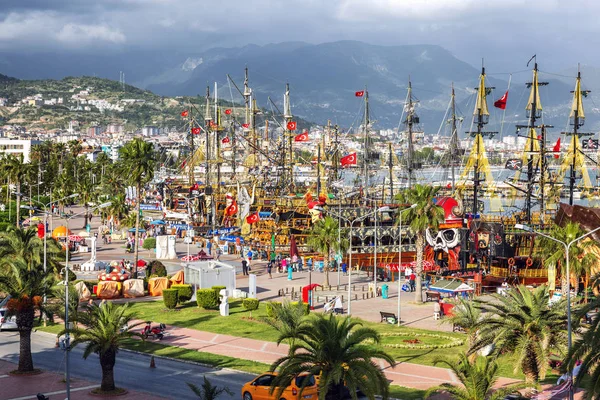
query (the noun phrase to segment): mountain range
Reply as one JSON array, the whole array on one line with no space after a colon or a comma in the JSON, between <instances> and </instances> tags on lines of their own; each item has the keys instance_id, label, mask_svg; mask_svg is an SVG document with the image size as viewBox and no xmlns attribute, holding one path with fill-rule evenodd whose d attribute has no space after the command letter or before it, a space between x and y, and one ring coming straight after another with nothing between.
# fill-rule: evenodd
<instances>
[{"instance_id":1,"label":"mountain range","mask_svg":"<svg viewBox=\"0 0 600 400\"><path fill-rule=\"evenodd\" d=\"M275 109L268 98L282 111L285 84L290 83L292 112L301 118L324 125L328 120L344 129L360 127L363 116L363 100L354 96L355 91L368 89L371 114L374 128L394 128L400 126L409 78L412 84L413 96L419 101L417 111L420 116L422 129L427 133L435 133L441 128L448 107L452 82L456 92L457 106L465 122L460 132L469 131L475 91L481 69L460 60L439 45L420 45L382 46L353 41L341 41L319 44L288 42L261 46L251 45L234 48L215 48L197 52L165 54L146 53L73 55L69 58L47 55L34 63L30 56L0 54L0 72L18 77L60 78L65 75L93 75L115 78L120 70L125 71L129 83L162 95L203 95L208 85L213 91L214 81L219 85L219 98L241 102L241 97L227 79L227 73L240 88L243 84L245 66L249 68L249 82L259 106L268 109ZM492 107L493 101L501 97L508 88L508 74L492 74L493 66L489 66L487 85L496 87L488 98L491 112L490 125L485 129L514 134L514 124L526 124L525 105L529 92L523 82L531 79L531 72L522 72L524 66L517 65L509 93L508 105L505 113ZM566 129L575 75L574 71L564 71L556 75L540 73L540 80L550 82L540 90L545 113L543 123L555 125L549 136ZM600 84L600 68L582 67L583 87L592 91L585 104L588 130L600 129L600 110L595 107L596 96L600 95L591 85Z\"/></svg>"}]
</instances>

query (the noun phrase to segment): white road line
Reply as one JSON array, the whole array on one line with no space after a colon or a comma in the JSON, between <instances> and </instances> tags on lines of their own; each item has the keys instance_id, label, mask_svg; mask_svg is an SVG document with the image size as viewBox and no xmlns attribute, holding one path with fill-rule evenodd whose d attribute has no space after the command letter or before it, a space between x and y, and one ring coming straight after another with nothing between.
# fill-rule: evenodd
<instances>
[{"instance_id":1,"label":"white road line","mask_svg":"<svg viewBox=\"0 0 600 400\"><path fill-rule=\"evenodd\" d=\"M84 387L73 388L69 391L73 392L91 389L100 387L97 383L96 385L92 385ZM17 398L7 399L10 400L22 400L37 399L37 395L29 395L31 396L26 396ZM66 393L66 390L63 390L59 391L51 392L47 393L43 393L47 396L61 394Z\"/></svg>"},{"instance_id":2,"label":"white road line","mask_svg":"<svg viewBox=\"0 0 600 400\"><path fill-rule=\"evenodd\" d=\"M0 378L5 378L9 376L10 375L0 375Z\"/></svg>"}]
</instances>

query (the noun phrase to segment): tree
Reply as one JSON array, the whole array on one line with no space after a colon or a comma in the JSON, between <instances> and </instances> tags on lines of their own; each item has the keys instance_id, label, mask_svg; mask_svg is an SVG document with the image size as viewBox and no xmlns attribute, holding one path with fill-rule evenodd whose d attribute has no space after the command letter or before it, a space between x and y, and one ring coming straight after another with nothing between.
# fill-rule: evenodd
<instances>
[{"instance_id":1,"label":"tree","mask_svg":"<svg viewBox=\"0 0 600 400\"><path fill-rule=\"evenodd\" d=\"M563 246L550 239L540 236L536 237L536 251L535 256L543 260L544 267L549 268L555 268L561 272L561 291L565 295L569 287L569 278L566 274L566 255ZM570 258L570 272L577 282L582 275L586 275L586 283L588 282L592 267L596 265L597 257L590 251L592 247L598 247L592 240L584 240L571 247L569 252ZM558 225L554 225L548 235L566 243L568 243L586 233L581 228L579 224L573 222L569 222L563 227ZM578 289L577 283L574 290Z\"/></svg>"},{"instance_id":2,"label":"tree","mask_svg":"<svg viewBox=\"0 0 600 400\"><path fill-rule=\"evenodd\" d=\"M416 286L415 301L419 303L423 302L421 277L423 270L423 257L425 241L426 228L438 229L439 225L444 219L444 210L433 202L433 201L440 187L426 186L417 184L412 188L398 194L397 198L401 203L410 204L417 204L417 206L406 211L402 218L409 223L410 229L416 236L415 242L417 255L415 272L416 278Z\"/></svg>"},{"instance_id":3,"label":"tree","mask_svg":"<svg viewBox=\"0 0 600 400\"><path fill-rule=\"evenodd\" d=\"M329 288L329 262L331 251L343 251L344 244L348 242L344 241L340 241L339 223L333 218L328 216L320 220L313 226L308 242L310 247L323 254L324 258L324 265L325 275L324 286Z\"/></svg>"},{"instance_id":4,"label":"tree","mask_svg":"<svg viewBox=\"0 0 600 400\"><path fill-rule=\"evenodd\" d=\"M293 303L286 299L280 306L272 307L275 315L272 317L266 317L262 318L263 321L278 331L280 335L284 335L289 337L289 343L293 344L299 328L302 322L306 317L306 307L305 303L299 302Z\"/></svg>"},{"instance_id":5,"label":"tree","mask_svg":"<svg viewBox=\"0 0 600 400\"><path fill-rule=\"evenodd\" d=\"M10 265L16 262L23 262L30 269L38 264L42 265L44 252L43 241L37 235L37 230L34 228L23 229L10 226L6 231L0 233L0 266L8 271ZM59 260L62 258L62 250L52 238L47 243L46 256L47 254L47 265L58 273L60 268Z\"/></svg>"},{"instance_id":6,"label":"tree","mask_svg":"<svg viewBox=\"0 0 600 400\"><path fill-rule=\"evenodd\" d=\"M470 355L489 345L495 346L492 354L515 353L518 361L515 366L515 371L521 370L524 374L528 383L533 383L545 378L547 368L549 364L549 357L552 350L562 352L566 342L566 329L567 325L564 300L549 305L550 296L547 286L543 285L531 291L522 284L508 291L508 296L494 295L492 300L480 302L482 310L489 312L492 317L482 320L478 325L477 339L469 351Z\"/></svg>"},{"instance_id":7,"label":"tree","mask_svg":"<svg viewBox=\"0 0 600 400\"><path fill-rule=\"evenodd\" d=\"M16 197L17 201L16 216L16 227L20 227L20 208L22 192L21 191L21 185L25 177L28 173L29 165L23 162L23 155L19 154L18 156L12 154L8 154L5 158L2 166L3 172L8 179L16 185Z\"/></svg>"},{"instance_id":8,"label":"tree","mask_svg":"<svg viewBox=\"0 0 600 400\"><path fill-rule=\"evenodd\" d=\"M53 282L53 275L45 274L42 265L38 263L34 263L30 266L22 259L15 259L8 263L8 273L4 274L0 274L0 291L11 297L7 304L8 314L16 316L16 323L18 328L20 340L20 348L18 370L20 372L30 372L34 370L33 361L31 351L31 332L33 328L34 319L36 310L43 314L45 311L42 296L44 295L46 288L51 286Z\"/></svg>"},{"instance_id":9,"label":"tree","mask_svg":"<svg viewBox=\"0 0 600 400\"><path fill-rule=\"evenodd\" d=\"M277 344L295 338L295 343L291 345L288 355L280 358L272 364L270 370L273 371L279 368L279 372L272 383L271 392L276 392L277 399L298 374L306 373L310 376L319 376L319 399L323 400L327 397L342 399L346 385L354 399L357 399L356 394L358 388L367 398L372 398L379 393L384 399L388 397L389 387L384 373L373 359L378 358L387 361L390 365L394 364L394 359L383 351L372 346L372 343L378 344L380 340L378 333L374 329L362 327L361 323L348 317L338 318L333 315L317 314L302 321L296 332L280 334Z\"/></svg>"},{"instance_id":10,"label":"tree","mask_svg":"<svg viewBox=\"0 0 600 400\"><path fill-rule=\"evenodd\" d=\"M434 393L444 392L450 394L451 398L457 400L500 400L505 398L509 394L528 386L521 383L508 385L500 389L494 390L493 388L498 379L498 364L489 357L478 356L472 364L465 353L460 353L458 360L452 361L439 358L434 360L434 365L443 364L452 370L463 386L446 383L440 385L429 389L424 397L428 398Z\"/></svg>"},{"instance_id":11,"label":"tree","mask_svg":"<svg viewBox=\"0 0 600 400\"><path fill-rule=\"evenodd\" d=\"M155 162L154 148L152 144L144 141L138 137L133 140L120 149L120 157L122 161L122 171L128 178L129 183L136 186L136 214L134 254L134 264L136 267L135 277L137 277L137 264L139 256L139 228L141 193L143 186L153 178Z\"/></svg>"},{"instance_id":12,"label":"tree","mask_svg":"<svg viewBox=\"0 0 600 400\"><path fill-rule=\"evenodd\" d=\"M85 209L84 218L84 225L82 229L86 229L88 225L89 219L89 206L91 202L95 199L96 195L96 191L94 186L90 180L86 177L78 182L76 188L79 198Z\"/></svg>"},{"instance_id":13,"label":"tree","mask_svg":"<svg viewBox=\"0 0 600 400\"><path fill-rule=\"evenodd\" d=\"M476 303L470 299L466 299L459 297L456 301L455 306L452 310L452 315L443 318L442 323L452 324L452 325L457 326L463 329L467 335L467 343L470 348L474 344L477 336L477 327L485 317L477 303Z\"/></svg>"},{"instance_id":14,"label":"tree","mask_svg":"<svg viewBox=\"0 0 600 400\"><path fill-rule=\"evenodd\" d=\"M80 344L85 344L83 355L84 360L92 353L98 354L102 372L101 391L108 392L115 390L114 375L114 368L117 353L126 341L136 336L142 338L141 334L132 330L144 322L130 325L130 323L135 317L134 313L129 310L129 303L119 305L109 302L100 305L94 304L86 304L83 311L79 316L82 326L68 330L73 336L72 346L74 347ZM67 331L63 330L58 335L64 335Z\"/></svg>"},{"instance_id":15,"label":"tree","mask_svg":"<svg viewBox=\"0 0 600 400\"><path fill-rule=\"evenodd\" d=\"M196 385L191 383L187 383L191 390L202 400L216 400L222 393L226 393L233 397L233 392L227 387L223 387L213 386L208 379L204 375L203 379L203 383L201 387L196 386Z\"/></svg>"}]
</instances>

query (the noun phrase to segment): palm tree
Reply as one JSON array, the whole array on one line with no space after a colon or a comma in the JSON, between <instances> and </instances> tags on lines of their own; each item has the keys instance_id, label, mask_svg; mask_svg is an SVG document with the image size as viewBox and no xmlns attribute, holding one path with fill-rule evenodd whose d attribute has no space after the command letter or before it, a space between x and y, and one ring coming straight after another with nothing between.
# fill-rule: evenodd
<instances>
[{"instance_id":1,"label":"palm tree","mask_svg":"<svg viewBox=\"0 0 600 400\"><path fill-rule=\"evenodd\" d=\"M119 193L111 198L111 205L108 209L108 212L117 226L121 223L122 219L129 214L129 208L125 201L125 193Z\"/></svg>"},{"instance_id":2,"label":"palm tree","mask_svg":"<svg viewBox=\"0 0 600 400\"><path fill-rule=\"evenodd\" d=\"M222 393L226 393L233 397L233 392L227 387L223 387L213 386L209 380L204 375L203 379L203 383L201 387L196 386L196 385L191 383L187 383L191 390L202 400L216 400Z\"/></svg>"},{"instance_id":3,"label":"palm tree","mask_svg":"<svg viewBox=\"0 0 600 400\"><path fill-rule=\"evenodd\" d=\"M417 206L408 210L404 216L405 220L409 223L410 229L416 236L415 242L417 255L415 272L416 278L416 286L415 301L419 303L423 302L421 277L423 270L423 257L425 242L426 229L430 228L435 229L439 228L439 223L444 220L444 210L433 202L433 201L440 187L425 186L417 184L412 188L398 194L397 198L400 202L408 204L417 204Z\"/></svg>"},{"instance_id":4,"label":"palm tree","mask_svg":"<svg viewBox=\"0 0 600 400\"><path fill-rule=\"evenodd\" d=\"M454 361L439 358L434 360L434 365L443 364L449 368L454 373L461 383L463 387L454 384L446 383L440 385L429 389L425 394L425 398L429 398L432 394L443 392L450 394L452 399L461 400L499 400L504 399L507 395L530 385L519 383L506 386L500 389L493 389L498 379L498 364L489 357L478 356L472 364L465 353L460 353L458 360Z\"/></svg>"},{"instance_id":5,"label":"palm tree","mask_svg":"<svg viewBox=\"0 0 600 400\"><path fill-rule=\"evenodd\" d=\"M92 353L98 354L102 371L101 391L108 392L115 390L114 375L114 368L117 353L124 343L135 336L142 337L140 333L132 331L141 323L130 325L130 323L135 317L134 313L129 310L129 303L119 305L109 302L100 305L88 304L84 306L84 312L79 314L80 322L84 327L77 327L69 330L75 339L71 342L73 347L80 344L86 344L83 354L84 360ZM64 335L67 330L63 330L58 335Z\"/></svg>"},{"instance_id":6,"label":"palm tree","mask_svg":"<svg viewBox=\"0 0 600 400\"><path fill-rule=\"evenodd\" d=\"M289 343L293 345L299 328L302 322L306 317L306 304L301 302L293 303L286 299L280 306L276 303L278 306L273 306L274 313L274 317L263 317L262 321L266 323L278 331L280 335L284 335L290 338Z\"/></svg>"},{"instance_id":7,"label":"palm tree","mask_svg":"<svg viewBox=\"0 0 600 400\"><path fill-rule=\"evenodd\" d=\"M10 226L6 231L0 233L0 267L8 271L11 264L22 262L30 269L38 264L42 264L44 251L43 242L37 235L37 230L34 228L23 229ZM47 264L57 272L60 270L60 265L59 260L62 259L62 250L54 240L48 240L46 252L47 258Z\"/></svg>"},{"instance_id":8,"label":"palm tree","mask_svg":"<svg viewBox=\"0 0 600 400\"><path fill-rule=\"evenodd\" d=\"M31 332L33 328L36 309L41 314L45 313L44 305L42 299L45 292L46 288L51 286L53 282L53 275L45 274L42 265L38 263L34 263L30 266L21 259L16 259L7 264L9 271L5 274L0 274L0 291L11 297L7 304L8 312L9 315L15 315L20 338L20 348L18 370L20 372L30 372L34 370L33 361L31 351Z\"/></svg>"},{"instance_id":9,"label":"palm tree","mask_svg":"<svg viewBox=\"0 0 600 400\"><path fill-rule=\"evenodd\" d=\"M17 201L16 208L16 226L20 227L20 213L21 189L21 185L28 172L30 165L23 162L23 157L22 153L17 156L9 153L5 158L3 164L3 173L12 182L16 184L16 197Z\"/></svg>"},{"instance_id":10,"label":"palm tree","mask_svg":"<svg viewBox=\"0 0 600 400\"><path fill-rule=\"evenodd\" d=\"M323 285L329 288L329 260L331 251L336 251L343 250L343 244L339 241L340 235L338 221L329 216L319 221L313 226L308 242L310 247L323 254L324 258L324 263L325 277Z\"/></svg>"},{"instance_id":11,"label":"palm tree","mask_svg":"<svg viewBox=\"0 0 600 400\"><path fill-rule=\"evenodd\" d=\"M388 382L383 372L373 358L379 358L387 361L390 365L394 364L394 359L383 351L373 347L372 342L378 344L380 340L378 333L374 329L362 327L362 323L347 317L341 318L331 315L316 314L302 322L295 333L280 334L277 344L290 339L295 339L295 343L291 345L288 355L280 358L271 365L271 372L279 368L279 372L272 383L271 392L275 391L278 399L283 391L298 374L305 373L319 377L319 399L323 400L327 397L342 398L345 384L355 400L357 389L370 399L378 393L385 399L389 391Z\"/></svg>"},{"instance_id":12,"label":"palm tree","mask_svg":"<svg viewBox=\"0 0 600 400\"><path fill-rule=\"evenodd\" d=\"M562 366L562 372L572 371L578 361L582 362L578 373L575 379L575 383L580 387L585 388L585 398L588 400L597 399L600 395L600 319L597 315L592 321L591 325L574 343L570 351L565 358L565 362ZM585 313L593 309L600 307L600 300L597 299L587 305L578 313L578 317L583 317Z\"/></svg>"},{"instance_id":13,"label":"palm tree","mask_svg":"<svg viewBox=\"0 0 600 400\"><path fill-rule=\"evenodd\" d=\"M535 256L543 260L544 267L549 268L556 268L561 271L561 291L565 295L569 287L569 277L566 276L566 257L564 248L548 238L538 236L536 239L536 251ZM591 269L596 265L596 256L589 251L594 247L598 247L592 240L579 242L576 246L572 246L570 250L570 272L577 282L582 275L586 275L586 283L589 282L589 277ZM549 235L563 242L568 243L582 235L585 234L578 223L569 222L563 227L556 225L553 226ZM579 285L575 285L576 291Z\"/></svg>"},{"instance_id":14,"label":"palm tree","mask_svg":"<svg viewBox=\"0 0 600 400\"><path fill-rule=\"evenodd\" d=\"M477 339L470 349L469 354L493 344L494 349L492 354L515 353L518 361L515 367L515 372L520 369L525 374L526 382L533 383L545 378L551 351L562 352L566 342L566 318L564 301L549 304L550 297L547 286L543 285L531 291L522 284L509 291L507 296L494 295L492 300L480 302L482 310L489 312L491 317L480 321L477 327Z\"/></svg>"},{"instance_id":15,"label":"palm tree","mask_svg":"<svg viewBox=\"0 0 600 400\"><path fill-rule=\"evenodd\" d=\"M89 216L88 212L90 203L95 199L96 193L95 188L90 179L84 179L79 181L76 188L79 195L79 198L83 205L85 209L84 220L84 224L83 229L86 229L89 221Z\"/></svg>"},{"instance_id":16,"label":"palm tree","mask_svg":"<svg viewBox=\"0 0 600 400\"><path fill-rule=\"evenodd\" d=\"M452 310L452 315L444 317L441 321L442 323L451 324L459 327L464 330L467 335L467 343L470 348L474 344L477 336L477 328L484 318L488 318L481 311L481 309L478 304L469 299L465 299L460 297L455 301L455 306Z\"/></svg>"},{"instance_id":17,"label":"palm tree","mask_svg":"<svg viewBox=\"0 0 600 400\"><path fill-rule=\"evenodd\" d=\"M138 137L133 140L120 149L120 157L122 161L122 172L128 177L129 183L135 185L136 189L136 214L134 254L134 264L136 267L135 277L137 277L137 264L139 256L139 242L138 238L139 232L139 225L141 194L142 187L153 178L155 162L154 148L152 144L144 141Z\"/></svg>"}]
</instances>

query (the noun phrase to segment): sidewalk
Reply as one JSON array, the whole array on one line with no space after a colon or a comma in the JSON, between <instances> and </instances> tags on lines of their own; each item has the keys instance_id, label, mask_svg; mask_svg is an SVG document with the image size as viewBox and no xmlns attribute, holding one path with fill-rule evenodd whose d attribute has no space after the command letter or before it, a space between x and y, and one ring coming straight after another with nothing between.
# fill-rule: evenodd
<instances>
[{"instance_id":1,"label":"sidewalk","mask_svg":"<svg viewBox=\"0 0 600 400\"><path fill-rule=\"evenodd\" d=\"M8 373L16 368L16 365L6 361L0 360L0 400L15 400L36 399L37 393L41 393L53 399L58 399L65 395L66 391L66 385L61 374L46 371L40 374L31 376L13 376ZM78 400L98 399L100 397L89 394L92 389L98 388L100 384L80 379L71 379L71 399ZM128 390L126 395L116 397L131 400L161 400L165 398Z\"/></svg>"}]
</instances>

